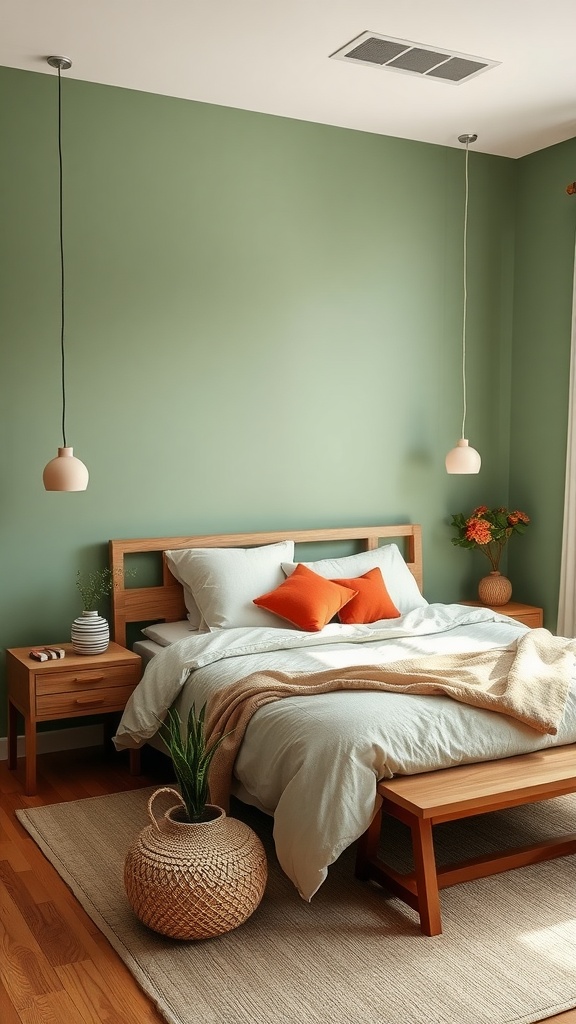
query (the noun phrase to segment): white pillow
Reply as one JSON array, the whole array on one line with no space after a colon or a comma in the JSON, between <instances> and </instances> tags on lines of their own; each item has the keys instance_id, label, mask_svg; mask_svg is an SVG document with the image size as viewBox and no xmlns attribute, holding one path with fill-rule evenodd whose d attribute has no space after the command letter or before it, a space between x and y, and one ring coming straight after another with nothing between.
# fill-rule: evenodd
<instances>
[{"instance_id":1,"label":"white pillow","mask_svg":"<svg viewBox=\"0 0 576 1024\"><path fill-rule=\"evenodd\" d=\"M210 629L257 626L278 626L280 622L278 617L253 604L254 599L274 589L284 581L281 563L294 557L294 542L286 540L278 543L252 548L203 548L172 550L165 553L171 569L189 591L198 608L204 624Z\"/></svg>"},{"instance_id":2,"label":"white pillow","mask_svg":"<svg viewBox=\"0 0 576 1024\"><path fill-rule=\"evenodd\" d=\"M426 606L428 603L420 592L416 581L396 544L386 544L376 549L338 558L333 558L301 563L327 579L351 578L357 577L376 567L380 568L389 595L401 614L405 614L415 608ZM283 563L282 568L287 577L292 574L297 563Z\"/></svg>"},{"instance_id":3,"label":"white pillow","mask_svg":"<svg viewBox=\"0 0 576 1024\"><path fill-rule=\"evenodd\" d=\"M185 581L180 574L178 567L178 561L176 557L179 553L178 549L164 552L168 566L170 570L176 579L183 587L183 594L186 607L189 624L191 629L203 632L208 631L202 622L200 612L192 594Z\"/></svg>"},{"instance_id":4,"label":"white pillow","mask_svg":"<svg viewBox=\"0 0 576 1024\"><path fill-rule=\"evenodd\" d=\"M188 620L173 622L162 622L143 628L141 632L148 638L162 646L167 646L181 639L195 635L197 631L192 629Z\"/></svg>"}]
</instances>

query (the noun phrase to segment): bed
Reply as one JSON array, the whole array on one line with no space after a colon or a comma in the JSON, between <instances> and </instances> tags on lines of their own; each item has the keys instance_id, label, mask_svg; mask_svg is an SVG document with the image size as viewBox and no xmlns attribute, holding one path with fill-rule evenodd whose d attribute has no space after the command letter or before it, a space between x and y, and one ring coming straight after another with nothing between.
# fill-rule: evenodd
<instances>
[{"instance_id":1,"label":"bed","mask_svg":"<svg viewBox=\"0 0 576 1024\"><path fill-rule=\"evenodd\" d=\"M290 675L343 674L368 666L378 672L415 658L424 661L511 648L530 632L527 627L489 609L459 605L428 604L422 595L421 528L413 523L378 527L159 538L110 541L110 565L118 582L113 595L114 640L126 646L128 624L149 623L134 646L148 662L142 681L128 704L115 737L116 747L134 750L155 739L159 720L172 705L184 717L193 702L197 707L254 673ZM341 688L313 694L296 693L260 706L249 720L233 766L232 794L274 816L274 837L279 863L303 898L310 901L326 877L329 867L345 848L367 833L383 799L376 786L383 780L510 758L535 752L576 744L576 690L572 674L572 654L561 713L554 728L539 730L520 719L440 693ZM303 629L277 614L275 601L285 582L309 571L357 597L345 598L353 608L363 592L349 589L379 568L395 614L367 622L342 619L346 604L323 625ZM129 558L146 554L161 559L161 578L152 585L132 587L121 581ZM301 567L308 545L315 556ZM329 545L328 557L319 557L319 546ZM334 545L343 545L344 554L334 554ZM264 606L252 603L264 595ZM349 554L351 543L361 549Z\"/></svg>"}]
</instances>

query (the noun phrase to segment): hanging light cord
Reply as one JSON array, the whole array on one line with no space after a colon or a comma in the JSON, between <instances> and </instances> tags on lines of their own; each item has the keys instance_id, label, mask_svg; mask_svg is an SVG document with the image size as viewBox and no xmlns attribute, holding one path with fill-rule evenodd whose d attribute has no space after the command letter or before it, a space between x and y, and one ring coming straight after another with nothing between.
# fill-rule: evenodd
<instances>
[{"instance_id":1,"label":"hanging light cord","mask_svg":"<svg viewBox=\"0 0 576 1024\"><path fill-rule=\"evenodd\" d=\"M61 89L61 69L58 65L58 142L59 164L59 222L60 256L61 296L61 329L60 333L61 365L62 415L62 427L63 447L67 447L65 423L66 415L65 366L65 349L64 345L65 327L65 277L63 231L63 172L62 149L62 112Z\"/></svg>"},{"instance_id":2,"label":"hanging light cord","mask_svg":"<svg viewBox=\"0 0 576 1024\"><path fill-rule=\"evenodd\" d=\"M468 207L469 186L468 169L469 141L467 138L466 143L465 166L465 196L464 219L463 254L463 314L462 337L462 374L463 396L463 409L462 430L461 437L465 439L465 425L467 409L466 382L466 333L467 311L467 257Z\"/></svg>"}]
</instances>

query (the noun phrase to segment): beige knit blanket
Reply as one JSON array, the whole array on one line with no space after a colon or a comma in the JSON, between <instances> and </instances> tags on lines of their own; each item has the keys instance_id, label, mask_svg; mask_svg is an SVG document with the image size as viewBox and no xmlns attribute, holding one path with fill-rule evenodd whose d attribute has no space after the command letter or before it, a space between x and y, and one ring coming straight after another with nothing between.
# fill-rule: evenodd
<instances>
[{"instance_id":1,"label":"beige knit blanket","mask_svg":"<svg viewBox=\"0 0 576 1024\"><path fill-rule=\"evenodd\" d=\"M540 733L555 735L562 718L574 669L576 641L554 636L547 629L532 629L508 647L473 653L431 656L394 662L390 667L367 665L309 673L256 672L239 680L215 694L209 701L206 713L206 735L208 743L228 733L213 758L210 774L210 797L213 803L228 808L234 762L251 717L260 707L286 697L318 694L341 690L381 690L409 694L446 695L460 702L509 715Z\"/></svg>"}]
</instances>

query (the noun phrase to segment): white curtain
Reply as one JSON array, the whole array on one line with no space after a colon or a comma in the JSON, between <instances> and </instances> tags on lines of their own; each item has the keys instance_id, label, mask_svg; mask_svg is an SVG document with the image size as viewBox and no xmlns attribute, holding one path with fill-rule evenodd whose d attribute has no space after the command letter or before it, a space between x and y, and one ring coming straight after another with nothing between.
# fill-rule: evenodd
<instances>
[{"instance_id":1,"label":"white curtain","mask_svg":"<svg viewBox=\"0 0 576 1024\"><path fill-rule=\"evenodd\" d=\"M576 637L576 258L575 260L574 286L572 312L572 330L567 451L564 511L561 568L557 632L560 636Z\"/></svg>"}]
</instances>

